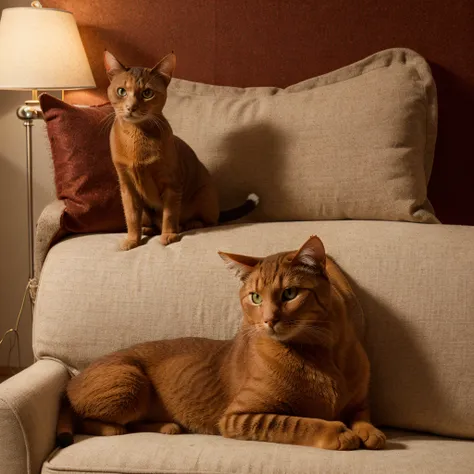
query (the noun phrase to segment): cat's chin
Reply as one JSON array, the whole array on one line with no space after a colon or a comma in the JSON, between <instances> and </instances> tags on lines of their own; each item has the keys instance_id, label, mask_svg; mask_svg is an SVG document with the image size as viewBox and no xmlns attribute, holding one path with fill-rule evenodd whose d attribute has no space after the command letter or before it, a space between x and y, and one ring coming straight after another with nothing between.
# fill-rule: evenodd
<instances>
[{"instance_id":1,"label":"cat's chin","mask_svg":"<svg viewBox=\"0 0 474 474\"><path fill-rule=\"evenodd\" d=\"M267 335L270 339L283 343L287 342L291 340L291 338L289 335L283 334L279 334L273 333L275 334L268 334L267 332Z\"/></svg>"}]
</instances>

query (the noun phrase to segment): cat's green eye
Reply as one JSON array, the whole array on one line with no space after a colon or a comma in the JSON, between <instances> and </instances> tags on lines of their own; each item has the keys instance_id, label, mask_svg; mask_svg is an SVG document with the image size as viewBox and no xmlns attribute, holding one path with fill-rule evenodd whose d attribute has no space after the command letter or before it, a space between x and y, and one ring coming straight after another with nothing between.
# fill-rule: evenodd
<instances>
[{"instance_id":1,"label":"cat's green eye","mask_svg":"<svg viewBox=\"0 0 474 474\"><path fill-rule=\"evenodd\" d=\"M147 100L153 98L154 96L155 95L153 90L148 88L142 91L142 97Z\"/></svg>"},{"instance_id":2,"label":"cat's green eye","mask_svg":"<svg viewBox=\"0 0 474 474\"><path fill-rule=\"evenodd\" d=\"M262 296L257 293L251 293L251 299L252 303L256 305L260 305L261 304L263 300Z\"/></svg>"},{"instance_id":3,"label":"cat's green eye","mask_svg":"<svg viewBox=\"0 0 474 474\"><path fill-rule=\"evenodd\" d=\"M121 97L125 97L127 94L126 90L123 88L121 87L117 89L117 95Z\"/></svg>"},{"instance_id":4,"label":"cat's green eye","mask_svg":"<svg viewBox=\"0 0 474 474\"><path fill-rule=\"evenodd\" d=\"M294 287L289 287L284 290L282 296L283 301L289 301L295 299L298 294L298 289Z\"/></svg>"}]
</instances>

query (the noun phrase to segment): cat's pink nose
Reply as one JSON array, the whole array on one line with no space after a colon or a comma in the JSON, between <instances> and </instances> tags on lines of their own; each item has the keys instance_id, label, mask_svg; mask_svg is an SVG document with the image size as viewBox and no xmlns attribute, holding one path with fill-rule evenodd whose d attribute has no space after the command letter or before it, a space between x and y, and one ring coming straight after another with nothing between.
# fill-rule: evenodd
<instances>
[{"instance_id":1,"label":"cat's pink nose","mask_svg":"<svg viewBox=\"0 0 474 474\"><path fill-rule=\"evenodd\" d=\"M137 110L137 105L135 104L133 105L127 105L126 108L128 112L133 112Z\"/></svg>"},{"instance_id":2,"label":"cat's pink nose","mask_svg":"<svg viewBox=\"0 0 474 474\"><path fill-rule=\"evenodd\" d=\"M273 329L276 324L277 324L278 320L274 319L272 319L264 321L267 326L272 329Z\"/></svg>"}]
</instances>

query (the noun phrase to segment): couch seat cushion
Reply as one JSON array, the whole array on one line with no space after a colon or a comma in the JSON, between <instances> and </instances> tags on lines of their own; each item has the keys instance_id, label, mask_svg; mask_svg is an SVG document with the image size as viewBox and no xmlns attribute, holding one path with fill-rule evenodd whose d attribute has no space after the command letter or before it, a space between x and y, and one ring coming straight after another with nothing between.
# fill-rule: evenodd
<instances>
[{"instance_id":1,"label":"couch seat cushion","mask_svg":"<svg viewBox=\"0 0 474 474\"><path fill-rule=\"evenodd\" d=\"M42 474L65 472L77 474L88 473L114 474L131 473L178 473L195 474L240 473L245 474L374 474L385 473L413 474L434 473L467 474L472 472L474 461L474 442L451 439L391 430L388 434L389 441L386 450L376 452L361 450L350 452L334 452L313 448L258 442L237 441L216 436L194 435L171 436L147 433L139 433L113 437L76 437L76 444L64 449L57 449L44 464Z\"/></svg>"}]
</instances>

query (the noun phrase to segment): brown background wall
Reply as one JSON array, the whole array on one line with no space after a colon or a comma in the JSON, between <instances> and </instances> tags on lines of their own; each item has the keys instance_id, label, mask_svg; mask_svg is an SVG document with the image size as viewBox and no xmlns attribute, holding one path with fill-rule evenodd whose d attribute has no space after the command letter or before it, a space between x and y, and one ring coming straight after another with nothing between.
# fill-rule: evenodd
<instances>
[{"instance_id":1,"label":"brown background wall","mask_svg":"<svg viewBox=\"0 0 474 474\"><path fill-rule=\"evenodd\" d=\"M85 45L100 89L94 92L71 94L70 101L99 102L107 82L102 65L102 52L107 47L127 64L152 66L164 53L174 50L178 57L177 77L223 85L248 86L273 85L282 87L354 62L379 50L399 46L408 47L420 53L430 62L438 88L439 100L439 134L435 163L429 189L430 198L442 222L474 225L474 154L474 0L352 0L136 0L44 0L43 5L72 11L81 27Z\"/></svg>"}]
</instances>

